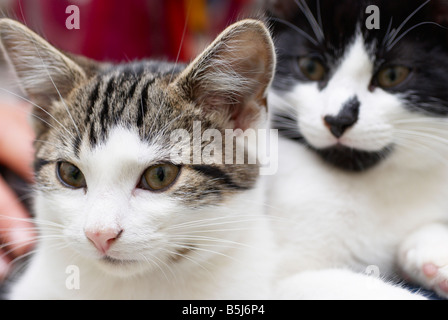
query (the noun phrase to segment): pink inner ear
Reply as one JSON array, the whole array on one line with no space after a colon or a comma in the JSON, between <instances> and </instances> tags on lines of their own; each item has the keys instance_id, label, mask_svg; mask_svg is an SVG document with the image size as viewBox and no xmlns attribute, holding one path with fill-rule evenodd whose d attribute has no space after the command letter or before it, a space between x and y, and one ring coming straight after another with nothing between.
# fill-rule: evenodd
<instances>
[{"instance_id":1,"label":"pink inner ear","mask_svg":"<svg viewBox=\"0 0 448 320\"><path fill-rule=\"evenodd\" d=\"M233 121L234 121L234 129L242 129L243 131L247 129L246 127L247 123L245 123L244 118L245 117L247 112L245 109L241 108L233 108L233 112L230 119Z\"/></svg>"},{"instance_id":2,"label":"pink inner ear","mask_svg":"<svg viewBox=\"0 0 448 320\"><path fill-rule=\"evenodd\" d=\"M258 106L256 102L252 101L247 103L243 106L239 106L238 108L234 108L231 118L234 122L234 129L241 129L244 131L252 127L256 121L260 118L260 109L264 106Z\"/></svg>"}]
</instances>

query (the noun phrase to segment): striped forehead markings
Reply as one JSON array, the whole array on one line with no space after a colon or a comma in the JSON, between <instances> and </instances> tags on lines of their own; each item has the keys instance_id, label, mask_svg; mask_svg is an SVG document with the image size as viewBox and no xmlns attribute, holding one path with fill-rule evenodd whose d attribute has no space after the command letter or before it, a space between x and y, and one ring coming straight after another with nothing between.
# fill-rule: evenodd
<instances>
[{"instance_id":1,"label":"striped forehead markings","mask_svg":"<svg viewBox=\"0 0 448 320\"><path fill-rule=\"evenodd\" d=\"M126 109L135 108L132 115L136 121L136 127L139 128L143 125L143 120L147 112L149 87L156 81L155 77L149 77L142 75L126 73L119 73L110 77L105 82L102 78L96 83L92 90L87 102L89 105L86 116L86 127L89 133L88 136L91 146L95 145L106 136L111 125L115 125L123 116ZM137 94L141 97L138 99L135 98Z\"/></svg>"}]
</instances>

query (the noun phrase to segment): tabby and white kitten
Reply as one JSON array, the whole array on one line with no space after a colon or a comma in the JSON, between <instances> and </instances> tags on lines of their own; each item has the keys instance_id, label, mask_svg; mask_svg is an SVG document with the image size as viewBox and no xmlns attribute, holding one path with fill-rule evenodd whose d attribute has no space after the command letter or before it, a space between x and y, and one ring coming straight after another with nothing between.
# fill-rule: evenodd
<instances>
[{"instance_id":1,"label":"tabby and white kitten","mask_svg":"<svg viewBox=\"0 0 448 320\"><path fill-rule=\"evenodd\" d=\"M11 20L0 20L0 38L7 57L13 66L22 86L34 105L33 124L37 135L35 169L37 182L35 200L36 222L40 230L35 254L25 272L11 287L10 298L21 299L266 299L271 297L272 256L270 231L263 217L258 165L183 163L173 161L172 153L178 143L171 138L171 133L181 128L191 133L195 120L200 122L202 131L214 128L224 135L224 130L255 128L266 118L266 92L274 74L275 56L272 40L263 23L253 20L244 20L228 28L197 58L189 66L153 61L132 62L118 65L100 64L86 59L63 54L24 26ZM202 141L202 151L211 141Z\"/></svg>"},{"instance_id":2,"label":"tabby and white kitten","mask_svg":"<svg viewBox=\"0 0 448 320\"><path fill-rule=\"evenodd\" d=\"M373 265L382 276L394 276L399 272L427 288L433 289L448 298L448 32L446 27L448 7L447 1L349 0L269 0L278 55L278 66L270 101L273 125L281 135L279 173L270 181L268 195L272 215L294 220L290 228L278 227L277 238L283 246L286 259L283 270L287 275L301 270L347 267L360 272ZM380 10L375 21L369 20L373 18L372 4ZM375 29L374 22L379 22L379 29Z\"/></svg>"}]
</instances>

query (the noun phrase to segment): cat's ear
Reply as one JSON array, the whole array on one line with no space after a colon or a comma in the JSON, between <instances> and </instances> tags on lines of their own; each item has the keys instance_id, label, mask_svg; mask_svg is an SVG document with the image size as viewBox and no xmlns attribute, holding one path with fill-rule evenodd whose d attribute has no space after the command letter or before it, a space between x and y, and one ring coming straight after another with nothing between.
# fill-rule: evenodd
<instances>
[{"instance_id":1,"label":"cat's ear","mask_svg":"<svg viewBox=\"0 0 448 320\"><path fill-rule=\"evenodd\" d=\"M0 39L5 57L11 64L18 78L20 86L34 104L33 114L38 118L45 121L33 121L36 131L39 131L51 112L50 108L54 100L60 100L65 98L73 89L86 78L86 74L80 66L61 52L53 47L46 41L23 25L13 20L7 19L0 19Z\"/></svg>"},{"instance_id":2,"label":"cat's ear","mask_svg":"<svg viewBox=\"0 0 448 320\"><path fill-rule=\"evenodd\" d=\"M275 68L275 52L271 37L269 32L261 21L248 19L239 22L227 28L202 54L198 56L176 80L175 85L179 86L206 112L217 115L222 119L226 119L229 127L246 129L253 125L267 107L266 100L267 90L271 83Z\"/></svg>"}]
</instances>

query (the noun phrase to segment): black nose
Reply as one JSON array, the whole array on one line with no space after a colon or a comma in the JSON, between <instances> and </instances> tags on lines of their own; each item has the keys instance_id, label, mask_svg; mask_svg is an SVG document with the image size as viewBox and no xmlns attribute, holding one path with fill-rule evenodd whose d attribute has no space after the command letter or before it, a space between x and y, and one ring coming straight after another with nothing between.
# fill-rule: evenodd
<instances>
[{"instance_id":1,"label":"black nose","mask_svg":"<svg viewBox=\"0 0 448 320\"><path fill-rule=\"evenodd\" d=\"M324 119L325 124L336 138L340 138L344 134L346 130L354 125L358 121L360 103L357 97L355 97L346 102L344 106L337 116L325 116Z\"/></svg>"}]
</instances>

